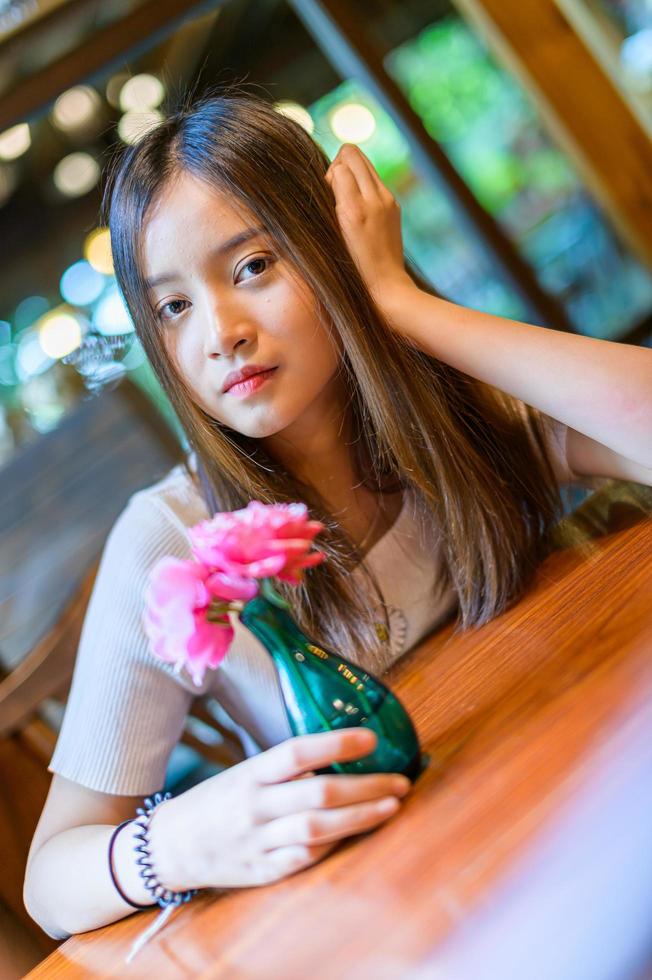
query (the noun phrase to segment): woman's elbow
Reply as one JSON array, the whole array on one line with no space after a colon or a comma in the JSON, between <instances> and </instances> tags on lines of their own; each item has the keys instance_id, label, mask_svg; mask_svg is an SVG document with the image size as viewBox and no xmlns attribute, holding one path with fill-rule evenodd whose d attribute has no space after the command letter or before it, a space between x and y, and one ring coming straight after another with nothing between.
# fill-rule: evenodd
<instances>
[{"instance_id":1,"label":"woman's elbow","mask_svg":"<svg viewBox=\"0 0 652 980\"><path fill-rule=\"evenodd\" d=\"M28 874L26 875L23 887L23 903L27 912L34 922L51 938L59 941L69 939L72 933L66 931L52 921L51 915L39 900Z\"/></svg>"}]
</instances>

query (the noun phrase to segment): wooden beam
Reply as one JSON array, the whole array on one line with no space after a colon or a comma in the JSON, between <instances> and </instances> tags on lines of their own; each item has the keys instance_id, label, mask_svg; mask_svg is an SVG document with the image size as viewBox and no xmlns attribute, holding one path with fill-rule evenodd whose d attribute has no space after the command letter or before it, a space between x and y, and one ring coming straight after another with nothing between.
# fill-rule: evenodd
<instances>
[{"instance_id":1,"label":"wooden beam","mask_svg":"<svg viewBox=\"0 0 652 980\"><path fill-rule=\"evenodd\" d=\"M620 91L644 130L652 139L652 94L648 91L638 91L628 78L621 59L621 47L624 40L624 35L622 30L608 13L601 0L555 0L570 23Z\"/></svg>"},{"instance_id":2,"label":"wooden beam","mask_svg":"<svg viewBox=\"0 0 652 980\"><path fill-rule=\"evenodd\" d=\"M90 81L113 70L123 69L128 62L160 43L187 20L218 9L227 0L202 0L190 3L186 0L147 0L129 14L98 29L79 46L57 60L23 79L18 80L13 88L3 93L0 103L0 132L19 122L25 121L37 116L50 106L61 93L70 87L83 81ZM29 30L29 26L20 36L21 42ZM77 0L76 6L83 6L83 0ZM39 30L36 22L34 31Z\"/></svg>"},{"instance_id":3,"label":"wooden beam","mask_svg":"<svg viewBox=\"0 0 652 980\"><path fill-rule=\"evenodd\" d=\"M585 184L605 211L624 240L641 261L652 267L652 146L645 131L618 89L595 59L554 0L455 0L456 6L483 36L531 94L550 129L576 166Z\"/></svg>"},{"instance_id":4,"label":"wooden beam","mask_svg":"<svg viewBox=\"0 0 652 980\"><path fill-rule=\"evenodd\" d=\"M343 78L354 77L366 88L393 119L410 147L414 167L426 181L436 185L455 207L456 214L482 249L488 262L511 286L524 302L531 320L553 328L574 332L575 328L561 303L540 285L533 270L498 223L480 204L448 158L440 144L433 139L403 93L384 67L382 53L369 39L369 32L356 17L346 0L287 0L326 57L340 73Z\"/></svg>"}]
</instances>

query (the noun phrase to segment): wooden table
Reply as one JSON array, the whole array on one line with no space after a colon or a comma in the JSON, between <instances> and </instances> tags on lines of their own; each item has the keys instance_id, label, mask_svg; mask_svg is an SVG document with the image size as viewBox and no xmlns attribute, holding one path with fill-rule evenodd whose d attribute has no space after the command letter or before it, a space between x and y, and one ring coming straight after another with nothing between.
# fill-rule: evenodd
<instances>
[{"instance_id":1,"label":"wooden table","mask_svg":"<svg viewBox=\"0 0 652 980\"><path fill-rule=\"evenodd\" d=\"M219 894L205 893L177 912L127 967L124 960L131 944L156 913L138 913L109 926L68 940L29 974L29 978L125 977L278 978L321 980L404 978L450 978L454 980L598 980L609 977L642 978L652 919L652 518L643 516L632 525L576 548L555 552L540 566L534 585L516 606L480 629L452 638L452 623L428 638L394 667L388 678L411 712L431 762L397 815L378 831L347 842L320 864L274 885Z\"/></svg>"}]
</instances>

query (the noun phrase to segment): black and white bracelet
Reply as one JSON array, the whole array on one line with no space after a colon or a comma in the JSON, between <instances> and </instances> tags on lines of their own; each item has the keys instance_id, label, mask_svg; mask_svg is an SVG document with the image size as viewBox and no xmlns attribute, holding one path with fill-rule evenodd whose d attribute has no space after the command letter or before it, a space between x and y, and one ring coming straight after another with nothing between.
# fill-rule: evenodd
<instances>
[{"instance_id":1,"label":"black and white bracelet","mask_svg":"<svg viewBox=\"0 0 652 980\"><path fill-rule=\"evenodd\" d=\"M136 811L138 816L134 821L138 830L133 834L134 840L141 841L134 849L139 855L135 863L139 866L139 875L143 880L145 888L149 891L153 899L162 909L170 905L178 905L190 901L197 893L197 889L190 889L184 892L176 892L164 886L159 882L153 867L151 856L149 849L150 845L148 835L152 815L160 804L171 798L172 794L168 792L163 793L157 792L154 796L145 798L143 807L138 807Z\"/></svg>"}]
</instances>

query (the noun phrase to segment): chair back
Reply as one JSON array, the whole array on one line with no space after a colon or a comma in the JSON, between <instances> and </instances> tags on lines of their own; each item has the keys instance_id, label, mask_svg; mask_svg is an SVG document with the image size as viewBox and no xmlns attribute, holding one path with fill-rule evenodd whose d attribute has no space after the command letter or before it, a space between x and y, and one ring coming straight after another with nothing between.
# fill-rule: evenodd
<instances>
[{"instance_id":1,"label":"chair back","mask_svg":"<svg viewBox=\"0 0 652 980\"><path fill-rule=\"evenodd\" d=\"M16 667L54 625L94 560L99 556L110 528L132 494L160 478L184 457L180 442L148 397L128 377L117 387L83 399L55 430L39 437L17 452L0 471L0 667L6 672Z\"/></svg>"}]
</instances>

